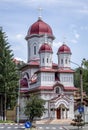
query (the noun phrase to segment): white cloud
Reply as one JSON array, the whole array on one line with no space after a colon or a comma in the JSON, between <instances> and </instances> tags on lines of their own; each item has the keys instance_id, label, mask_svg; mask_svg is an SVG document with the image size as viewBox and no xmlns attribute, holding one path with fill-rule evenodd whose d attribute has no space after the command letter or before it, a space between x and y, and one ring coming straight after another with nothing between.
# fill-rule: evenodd
<instances>
[{"instance_id":1,"label":"white cloud","mask_svg":"<svg viewBox=\"0 0 88 130\"><path fill-rule=\"evenodd\" d=\"M47 4L45 1L46 0L0 0L0 2L4 2L13 3L19 3L21 5L31 6L34 7L35 5L39 5L40 7L40 5L47 6L52 6L52 8L54 4L55 5L66 7L78 7L82 6L82 7L86 5L85 1L77 0L79 1L75 0L74 1L72 0L47 0Z\"/></svg>"},{"instance_id":2,"label":"white cloud","mask_svg":"<svg viewBox=\"0 0 88 130\"><path fill-rule=\"evenodd\" d=\"M62 45L62 42L58 41L60 42L53 42L53 47L58 48Z\"/></svg>"},{"instance_id":3,"label":"white cloud","mask_svg":"<svg viewBox=\"0 0 88 130\"><path fill-rule=\"evenodd\" d=\"M77 32L75 35L76 40L77 38L78 40L80 36Z\"/></svg>"},{"instance_id":4,"label":"white cloud","mask_svg":"<svg viewBox=\"0 0 88 130\"><path fill-rule=\"evenodd\" d=\"M22 58L16 57L14 58L19 61L24 61Z\"/></svg>"},{"instance_id":5,"label":"white cloud","mask_svg":"<svg viewBox=\"0 0 88 130\"><path fill-rule=\"evenodd\" d=\"M73 43L77 43L79 42L75 39L73 39L69 42Z\"/></svg>"},{"instance_id":6,"label":"white cloud","mask_svg":"<svg viewBox=\"0 0 88 130\"><path fill-rule=\"evenodd\" d=\"M17 34L16 37L17 39L21 39L25 36L22 34Z\"/></svg>"},{"instance_id":7,"label":"white cloud","mask_svg":"<svg viewBox=\"0 0 88 130\"><path fill-rule=\"evenodd\" d=\"M81 26L80 29L82 30L86 30L84 31L88 30L88 26Z\"/></svg>"},{"instance_id":8,"label":"white cloud","mask_svg":"<svg viewBox=\"0 0 88 130\"><path fill-rule=\"evenodd\" d=\"M20 33L18 34L16 34L12 33L14 34L8 33L8 39L10 42L13 41L22 43L26 42L24 38L26 37L22 34Z\"/></svg>"},{"instance_id":9,"label":"white cloud","mask_svg":"<svg viewBox=\"0 0 88 130\"><path fill-rule=\"evenodd\" d=\"M79 39L80 35L78 32L78 31L75 27L75 30L74 28L72 32L75 39Z\"/></svg>"},{"instance_id":10,"label":"white cloud","mask_svg":"<svg viewBox=\"0 0 88 130\"><path fill-rule=\"evenodd\" d=\"M73 31L77 26L76 24L71 24L70 27Z\"/></svg>"},{"instance_id":11,"label":"white cloud","mask_svg":"<svg viewBox=\"0 0 88 130\"><path fill-rule=\"evenodd\" d=\"M84 14L88 14L88 6L85 5L82 9L79 10L79 12Z\"/></svg>"}]
</instances>

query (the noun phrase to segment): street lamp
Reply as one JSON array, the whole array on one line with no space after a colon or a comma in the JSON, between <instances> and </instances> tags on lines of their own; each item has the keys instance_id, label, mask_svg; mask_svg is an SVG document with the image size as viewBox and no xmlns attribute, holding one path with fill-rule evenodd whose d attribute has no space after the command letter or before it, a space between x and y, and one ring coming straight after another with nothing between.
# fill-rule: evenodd
<instances>
[{"instance_id":1,"label":"street lamp","mask_svg":"<svg viewBox=\"0 0 88 130\"><path fill-rule=\"evenodd\" d=\"M80 81L81 93L81 105L82 107L83 99L83 84L82 71L82 66L81 64L80 73Z\"/></svg>"}]
</instances>

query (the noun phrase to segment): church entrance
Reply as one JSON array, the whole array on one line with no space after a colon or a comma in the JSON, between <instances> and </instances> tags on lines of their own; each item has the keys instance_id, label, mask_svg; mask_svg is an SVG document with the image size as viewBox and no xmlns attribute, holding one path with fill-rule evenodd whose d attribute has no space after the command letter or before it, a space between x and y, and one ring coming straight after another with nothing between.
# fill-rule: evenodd
<instances>
[{"instance_id":1,"label":"church entrance","mask_svg":"<svg viewBox=\"0 0 88 130\"><path fill-rule=\"evenodd\" d=\"M65 104L61 104L56 110L56 118L59 119L66 119L67 117L67 110L65 106L63 105Z\"/></svg>"},{"instance_id":2,"label":"church entrance","mask_svg":"<svg viewBox=\"0 0 88 130\"><path fill-rule=\"evenodd\" d=\"M61 119L61 109L59 108L57 108L57 119Z\"/></svg>"}]
</instances>

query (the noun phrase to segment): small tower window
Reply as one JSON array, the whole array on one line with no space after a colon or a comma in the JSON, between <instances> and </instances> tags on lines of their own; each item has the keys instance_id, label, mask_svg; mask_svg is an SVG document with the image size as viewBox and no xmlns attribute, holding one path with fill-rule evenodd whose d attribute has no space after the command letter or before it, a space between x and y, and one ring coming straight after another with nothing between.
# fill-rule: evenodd
<instances>
[{"instance_id":1,"label":"small tower window","mask_svg":"<svg viewBox=\"0 0 88 130\"><path fill-rule=\"evenodd\" d=\"M42 63L44 63L44 57L42 60Z\"/></svg>"},{"instance_id":2,"label":"small tower window","mask_svg":"<svg viewBox=\"0 0 88 130\"><path fill-rule=\"evenodd\" d=\"M65 63L67 64L67 59L65 59Z\"/></svg>"},{"instance_id":3,"label":"small tower window","mask_svg":"<svg viewBox=\"0 0 88 130\"><path fill-rule=\"evenodd\" d=\"M34 46L34 55L36 55L36 46Z\"/></svg>"},{"instance_id":4,"label":"small tower window","mask_svg":"<svg viewBox=\"0 0 88 130\"><path fill-rule=\"evenodd\" d=\"M61 64L63 64L63 59L61 59Z\"/></svg>"},{"instance_id":5,"label":"small tower window","mask_svg":"<svg viewBox=\"0 0 88 130\"><path fill-rule=\"evenodd\" d=\"M47 64L48 62L48 57L47 59Z\"/></svg>"}]
</instances>

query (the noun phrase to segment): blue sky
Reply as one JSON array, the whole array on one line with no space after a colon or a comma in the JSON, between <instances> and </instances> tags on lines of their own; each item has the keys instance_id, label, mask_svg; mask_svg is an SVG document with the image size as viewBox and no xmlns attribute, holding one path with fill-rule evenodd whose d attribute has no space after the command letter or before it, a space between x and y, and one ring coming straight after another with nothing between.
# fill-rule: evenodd
<instances>
[{"instance_id":1,"label":"blue sky","mask_svg":"<svg viewBox=\"0 0 88 130\"><path fill-rule=\"evenodd\" d=\"M2 26L4 31L8 37L8 40L11 46L11 48L13 51L15 57L20 58L23 60L27 61L27 43L25 39L25 37L29 28L33 23L37 21L39 14L38 9L40 6L43 10L42 11L42 17L43 21L44 21L50 25L53 31L53 33L56 38L53 43L53 53L54 51L53 57L53 61L57 63L57 54L56 56L57 51L61 44L65 41L68 46L69 46L72 52L72 61L80 65L83 58L85 58L88 60L88 13L88 0L41 0L0 0L0 26ZM64 39L65 36L65 40Z\"/></svg>"}]
</instances>

